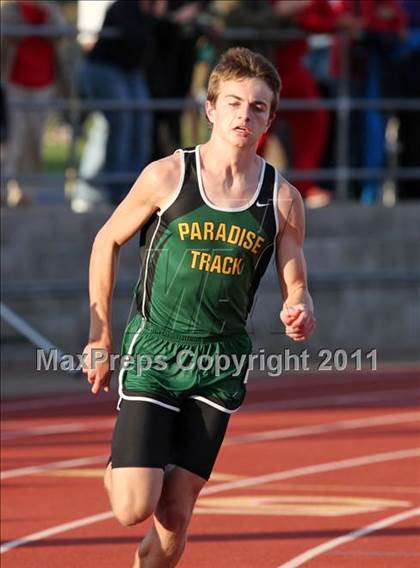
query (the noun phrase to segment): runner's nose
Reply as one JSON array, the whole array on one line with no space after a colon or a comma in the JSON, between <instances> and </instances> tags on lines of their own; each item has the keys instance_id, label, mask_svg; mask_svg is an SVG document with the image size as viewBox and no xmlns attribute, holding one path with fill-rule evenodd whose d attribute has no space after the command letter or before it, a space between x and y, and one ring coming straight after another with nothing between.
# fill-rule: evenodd
<instances>
[{"instance_id":1,"label":"runner's nose","mask_svg":"<svg viewBox=\"0 0 420 568\"><path fill-rule=\"evenodd\" d=\"M250 121L250 118L251 110L249 105L244 105L240 107L239 117L240 119L245 121L246 123Z\"/></svg>"}]
</instances>

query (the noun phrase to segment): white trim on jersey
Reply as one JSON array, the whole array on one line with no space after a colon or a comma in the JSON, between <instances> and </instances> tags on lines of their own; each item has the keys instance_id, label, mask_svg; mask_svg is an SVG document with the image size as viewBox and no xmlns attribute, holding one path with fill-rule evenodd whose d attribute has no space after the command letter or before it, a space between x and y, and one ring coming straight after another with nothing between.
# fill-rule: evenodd
<instances>
[{"instance_id":1,"label":"white trim on jersey","mask_svg":"<svg viewBox=\"0 0 420 568\"><path fill-rule=\"evenodd\" d=\"M143 331L145 324L145 319L142 319L141 323L138 330L134 335L128 350L127 355L132 355L137 339L138 339ZM123 397L123 376L126 369L122 365L121 367L118 378L119 385L118 392L120 399L118 403L117 408L119 409L120 402Z\"/></svg>"},{"instance_id":2,"label":"white trim on jersey","mask_svg":"<svg viewBox=\"0 0 420 568\"><path fill-rule=\"evenodd\" d=\"M162 402L151 397L131 395L126 395L123 391L123 381L124 373L126 370L122 365L119 375L118 379L119 383L119 390L118 388L119 399L117 407L118 411L120 408L120 404L122 399L126 400L145 401L149 402L174 411L179 412L180 410L179 408ZM127 354L131 356L134 350L136 343L143 331L145 326L145 319L143 319L137 331L134 335L128 349Z\"/></svg>"},{"instance_id":3,"label":"white trim on jersey","mask_svg":"<svg viewBox=\"0 0 420 568\"><path fill-rule=\"evenodd\" d=\"M274 243L274 253L273 258L275 266L277 270L277 263L278 241L278 237L280 233L280 224L278 208L278 197L279 187L278 189L279 181L280 177L277 168L275 168L275 177L273 193L273 203L274 213L276 225L276 232L273 243Z\"/></svg>"},{"instance_id":4,"label":"white trim on jersey","mask_svg":"<svg viewBox=\"0 0 420 568\"><path fill-rule=\"evenodd\" d=\"M232 414L238 411L240 409L239 408L232 410L230 410L206 398L201 396L200 396L195 395L188 397L202 402L215 408L218 410L228 414Z\"/></svg>"},{"instance_id":5,"label":"white trim on jersey","mask_svg":"<svg viewBox=\"0 0 420 568\"><path fill-rule=\"evenodd\" d=\"M201 145L197 145L195 151L196 166L198 183L201 196L206 205L213 209L218 211L229 212L239 212L244 211L251 207L257 200L263 183L266 166L266 163L264 159L260 158L261 162L261 169L259 179L256 190L250 201L249 201L244 205L240 207L236 207L229 208L219 207L212 203L208 198L205 192L202 180L201 169L201 162L199 149Z\"/></svg>"},{"instance_id":6,"label":"white trim on jersey","mask_svg":"<svg viewBox=\"0 0 420 568\"><path fill-rule=\"evenodd\" d=\"M177 188L173 196L165 206L161 208L157 213L158 216L162 216L164 212L168 210L171 205L175 202L179 195L181 191L184 182L185 174L185 157L183 149L177 149L174 153L180 152L180 158L181 172L180 177Z\"/></svg>"},{"instance_id":7,"label":"white trim on jersey","mask_svg":"<svg viewBox=\"0 0 420 568\"><path fill-rule=\"evenodd\" d=\"M274 180L273 191L273 213L275 218L276 228L276 232L273 241L266 246L262 249L259 257L255 265L254 270L256 271L257 268L266 251L272 247L275 253L277 244L276 246L277 237L279 233L280 229L278 215L277 203L278 199L278 180L279 178L277 169L273 166L275 174Z\"/></svg>"},{"instance_id":8,"label":"white trim on jersey","mask_svg":"<svg viewBox=\"0 0 420 568\"><path fill-rule=\"evenodd\" d=\"M142 396L130 396L123 393L120 397L125 400L136 401L144 401L161 406L162 407L176 412L180 412L180 408L164 403L156 399L150 397Z\"/></svg>"},{"instance_id":9,"label":"white trim on jersey","mask_svg":"<svg viewBox=\"0 0 420 568\"><path fill-rule=\"evenodd\" d=\"M275 169L275 176L273 192L273 206L276 225L276 232L275 239L278 235L280 230L280 225L278 211L278 195L279 187L278 189L279 180L279 176L277 168L273 168Z\"/></svg>"}]
</instances>

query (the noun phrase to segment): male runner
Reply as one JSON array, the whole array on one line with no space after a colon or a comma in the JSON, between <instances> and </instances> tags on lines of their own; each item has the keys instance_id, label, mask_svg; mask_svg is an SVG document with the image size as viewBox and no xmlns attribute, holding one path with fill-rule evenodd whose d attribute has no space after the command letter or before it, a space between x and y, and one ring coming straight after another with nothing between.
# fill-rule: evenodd
<instances>
[{"instance_id":1,"label":"male runner","mask_svg":"<svg viewBox=\"0 0 420 568\"><path fill-rule=\"evenodd\" d=\"M176 567L185 546L187 530L197 496L209 477L225 433L230 415L238 409L244 399L248 356L251 352L251 342L245 330L246 320L259 282L274 248L284 301L280 316L288 336L297 341L308 338L315 326L312 301L307 288L305 263L302 250L304 235L304 211L300 194L255 153L259 138L268 129L277 109L280 80L273 66L263 57L244 48L233 48L224 53L210 76L206 112L212 130L209 142L194 149L184 150L150 164L141 174L128 195L99 232L93 245L90 268L91 329L85 352L90 358L93 348L113 352L110 325L111 300L119 248L141 228L142 276L137 287L137 314L128 326L123 339L123 353L145 363L138 367L122 366L119 375L120 410L113 435L111 457L105 476L105 484L115 516L125 526L134 525L153 515L153 524L136 552L133 567L164 568ZM108 359L86 372L93 393L110 390L110 363ZM218 356L224 359L219 369L209 366Z\"/></svg>"}]
</instances>

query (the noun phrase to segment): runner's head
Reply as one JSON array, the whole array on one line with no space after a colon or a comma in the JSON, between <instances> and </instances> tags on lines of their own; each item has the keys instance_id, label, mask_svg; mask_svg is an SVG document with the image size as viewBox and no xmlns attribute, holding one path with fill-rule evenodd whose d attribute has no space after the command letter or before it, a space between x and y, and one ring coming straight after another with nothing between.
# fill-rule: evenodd
<instances>
[{"instance_id":1,"label":"runner's head","mask_svg":"<svg viewBox=\"0 0 420 568\"><path fill-rule=\"evenodd\" d=\"M281 85L281 81L277 71L271 62L262 55L243 47L235 47L229 49L222 54L218 62L212 71L209 79L208 86L207 100L214 106L220 93L221 82L229 80L240 81L246 79L255 78L264 81L272 93L272 97L270 107L270 119L274 116L278 107Z\"/></svg>"},{"instance_id":2,"label":"runner's head","mask_svg":"<svg viewBox=\"0 0 420 568\"><path fill-rule=\"evenodd\" d=\"M233 131L249 143L254 143L268 128L277 111L281 81L275 68L265 57L246 48L236 47L228 50L223 54L210 75L207 94L206 109L208 120L213 126L221 124L225 134L227 133L226 128Z\"/></svg>"}]
</instances>

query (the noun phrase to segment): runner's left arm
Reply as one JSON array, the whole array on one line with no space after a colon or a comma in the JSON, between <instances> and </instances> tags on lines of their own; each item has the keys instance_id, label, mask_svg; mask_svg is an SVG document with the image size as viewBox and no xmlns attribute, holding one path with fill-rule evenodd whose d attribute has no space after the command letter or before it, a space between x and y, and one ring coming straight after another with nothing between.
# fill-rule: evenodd
<instances>
[{"instance_id":1,"label":"runner's left arm","mask_svg":"<svg viewBox=\"0 0 420 568\"><path fill-rule=\"evenodd\" d=\"M280 176L277 207L279 228L276 245L276 263L279 280L283 295L283 306L279 316L285 327L286 335L296 341L308 340L315 328L315 322L313 302L308 289L306 263L303 251L303 247L305 231L305 217L303 201L298 190Z\"/></svg>"}]
</instances>

